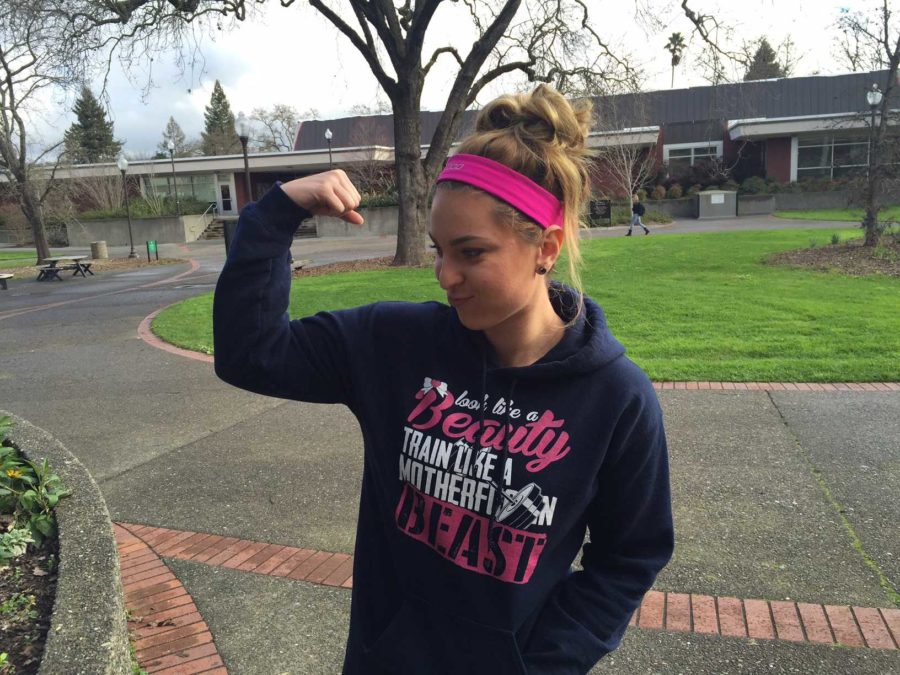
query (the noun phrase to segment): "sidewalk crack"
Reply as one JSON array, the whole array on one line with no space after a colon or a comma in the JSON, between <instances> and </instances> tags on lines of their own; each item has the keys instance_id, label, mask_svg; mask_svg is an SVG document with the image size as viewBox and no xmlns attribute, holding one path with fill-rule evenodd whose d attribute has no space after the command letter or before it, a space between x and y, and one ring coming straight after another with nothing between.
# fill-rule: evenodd
<instances>
[{"instance_id":1,"label":"sidewalk crack","mask_svg":"<svg viewBox=\"0 0 900 675\"><path fill-rule=\"evenodd\" d=\"M836 514L846 531L852 547L877 577L880 585L889 599L895 606L900 607L900 593L887 577L878 563L866 550L853 525L845 515L846 509L833 494L821 471L815 464L811 455L794 432L770 391L765 392L787 431L793 439L802 459L808 466L826 501Z\"/></svg>"}]
</instances>

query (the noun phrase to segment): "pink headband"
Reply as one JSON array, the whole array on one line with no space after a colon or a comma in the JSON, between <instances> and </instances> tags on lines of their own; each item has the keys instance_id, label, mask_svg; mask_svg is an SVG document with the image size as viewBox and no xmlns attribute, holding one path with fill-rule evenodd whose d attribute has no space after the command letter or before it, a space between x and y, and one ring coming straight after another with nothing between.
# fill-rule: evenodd
<instances>
[{"instance_id":1,"label":"pink headband","mask_svg":"<svg viewBox=\"0 0 900 675\"><path fill-rule=\"evenodd\" d=\"M465 183L478 188L494 196L519 210L546 229L552 225L563 225L563 205L555 196L522 174L496 161L480 156L468 154L458 154L448 158L446 165L437 179L437 183L450 180Z\"/></svg>"}]
</instances>

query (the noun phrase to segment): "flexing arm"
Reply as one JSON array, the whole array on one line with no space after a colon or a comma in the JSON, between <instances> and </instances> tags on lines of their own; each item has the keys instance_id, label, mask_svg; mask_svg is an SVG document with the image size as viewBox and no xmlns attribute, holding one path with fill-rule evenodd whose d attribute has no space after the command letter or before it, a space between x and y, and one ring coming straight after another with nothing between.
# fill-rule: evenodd
<instances>
[{"instance_id":1,"label":"flexing arm","mask_svg":"<svg viewBox=\"0 0 900 675\"><path fill-rule=\"evenodd\" d=\"M334 215L356 224L362 224L362 218L355 210L359 203L359 195L344 173L338 170L299 179L274 188L257 203L249 204L243 209L227 260L217 283L213 311L215 366L217 375L235 386L266 395L321 402L349 402L350 374L347 336L352 334L360 312L325 313L290 322L288 314L291 274L288 255L294 232L301 221L313 214Z\"/></svg>"}]
</instances>

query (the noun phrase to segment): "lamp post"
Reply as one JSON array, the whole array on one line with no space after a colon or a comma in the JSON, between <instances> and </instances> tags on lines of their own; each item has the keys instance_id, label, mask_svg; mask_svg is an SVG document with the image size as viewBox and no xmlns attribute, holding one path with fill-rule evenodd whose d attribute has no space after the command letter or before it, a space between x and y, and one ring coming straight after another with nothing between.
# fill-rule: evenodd
<instances>
[{"instance_id":1,"label":"lamp post","mask_svg":"<svg viewBox=\"0 0 900 675\"><path fill-rule=\"evenodd\" d=\"M875 118L876 110L882 102L883 95L878 88L877 83L873 83L871 90L867 92L866 99L871 111L869 142L866 202L866 214L864 224L866 231L866 238L867 242L875 228L877 216L877 210L875 205L877 188L875 170L876 166L875 155L876 151L875 136Z\"/></svg>"},{"instance_id":2,"label":"lamp post","mask_svg":"<svg viewBox=\"0 0 900 675\"><path fill-rule=\"evenodd\" d=\"M329 169L333 169L332 154L332 142L333 134L329 127L327 128L324 134L325 139L328 145L329 161Z\"/></svg>"},{"instance_id":3,"label":"lamp post","mask_svg":"<svg viewBox=\"0 0 900 675\"><path fill-rule=\"evenodd\" d=\"M244 169L245 189L245 203L252 201L251 188L247 149L249 137L249 125L246 118L243 113L240 113L236 121L236 129L242 148Z\"/></svg>"},{"instance_id":4,"label":"lamp post","mask_svg":"<svg viewBox=\"0 0 900 675\"><path fill-rule=\"evenodd\" d=\"M181 216L180 209L180 205L178 195L174 161L174 155L175 145L173 141L169 139L167 146L170 155L172 174L172 180L176 209L176 214L179 218Z\"/></svg>"},{"instance_id":5,"label":"lamp post","mask_svg":"<svg viewBox=\"0 0 900 675\"><path fill-rule=\"evenodd\" d=\"M133 243L132 222L130 211L130 204L126 178L126 173L128 166L128 161L122 154L117 161L117 165L121 173L126 207L130 248L129 258L137 258Z\"/></svg>"}]
</instances>

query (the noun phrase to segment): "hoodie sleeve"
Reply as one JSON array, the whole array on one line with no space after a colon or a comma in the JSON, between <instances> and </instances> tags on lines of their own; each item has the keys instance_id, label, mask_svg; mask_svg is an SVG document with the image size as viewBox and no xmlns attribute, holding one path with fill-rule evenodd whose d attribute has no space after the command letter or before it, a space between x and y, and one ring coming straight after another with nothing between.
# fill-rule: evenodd
<instances>
[{"instance_id":1,"label":"hoodie sleeve","mask_svg":"<svg viewBox=\"0 0 900 675\"><path fill-rule=\"evenodd\" d=\"M573 573L556 587L538 618L523 651L528 675L573 675L587 673L601 657L618 647L630 619L658 573L670 559L674 546L667 450L661 412L653 391L637 399L626 411L613 438L609 461L604 462L598 481L598 492L586 514L591 540L583 547L582 570Z\"/></svg>"},{"instance_id":2,"label":"hoodie sleeve","mask_svg":"<svg viewBox=\"0 0 900 675\"><path fill-rule=\"evenodd\" d=\"M319 314L291 322L288 315L291 273L288 255L294 232L302 220L311 216L276 186L257 203L248 204L242 211L227 259L216 285L213 312L215 371L221 379L240 388L269 396L324 403L349 403L351 395L348 336L361 329L355 326L361 310Z\"/></svg>"}]
</instances>

